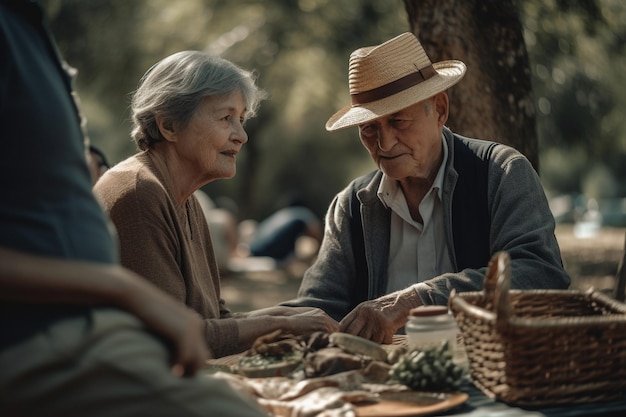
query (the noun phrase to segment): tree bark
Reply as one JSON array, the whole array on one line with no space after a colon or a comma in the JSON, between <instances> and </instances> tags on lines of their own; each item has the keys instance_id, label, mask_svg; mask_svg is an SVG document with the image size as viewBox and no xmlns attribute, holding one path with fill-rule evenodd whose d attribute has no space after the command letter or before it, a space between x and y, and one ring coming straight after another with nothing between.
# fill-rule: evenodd
<instances>
[{"instance_id":1,"label":"tree bark","mask_svg":"<svg viewBox=\"0 0 626 417\"><path fill-rule=\"evenodd\" d=\"M538 172L538 141L536 127L536 118L528 56L524 40L522 27L517 10L512 0L404 0L411 30L419 39L433 62L449 59L457 59L464 62L468 69L464 79L448 91L450 98L450 115L447 125L454 131L462 135L504 143L514 147L526 156Z\"/></svg>"}]
</instances>

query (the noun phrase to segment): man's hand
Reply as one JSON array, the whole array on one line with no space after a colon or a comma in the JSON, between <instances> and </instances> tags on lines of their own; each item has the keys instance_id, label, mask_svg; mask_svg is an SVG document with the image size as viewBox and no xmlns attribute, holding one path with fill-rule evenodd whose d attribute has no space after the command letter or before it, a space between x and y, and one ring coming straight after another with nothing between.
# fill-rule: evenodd
<instances>
[{"instance_id":1,"label":"man's hand","mask_svg":"<svg viewBox=\"0 0 626 417\"><path fill-rule=\"evenodd\" d=\"M396 331L405 325L408 319L409 310L422 304L413 287L407 289L389 294L376 299L363 302L356 307L339 323L340 331L360 336L378 343L390 344Z\"/></svg>"}]
</instances>

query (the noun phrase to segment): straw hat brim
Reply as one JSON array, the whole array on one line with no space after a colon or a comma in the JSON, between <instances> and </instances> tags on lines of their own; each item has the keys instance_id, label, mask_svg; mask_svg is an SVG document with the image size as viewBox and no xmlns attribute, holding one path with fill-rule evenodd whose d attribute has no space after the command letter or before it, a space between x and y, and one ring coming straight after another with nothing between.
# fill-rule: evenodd
<instances>
[{"instance_id":1,"label":"straw hat brim","mask_svg":"<svg viewBox=\"0 0 626 417\"><path fill-rule=\"evenodd\" d=\"M427 99L451 87L461 80L467 69L463 62L455 60L447 60L432 64L437 73L427 80L400 92L385 98L356 106L347 105L330 117L325 126L327 131L332 131L362 124L387 115L395 113L414 104Z\"/></svg>"}]
</instances>

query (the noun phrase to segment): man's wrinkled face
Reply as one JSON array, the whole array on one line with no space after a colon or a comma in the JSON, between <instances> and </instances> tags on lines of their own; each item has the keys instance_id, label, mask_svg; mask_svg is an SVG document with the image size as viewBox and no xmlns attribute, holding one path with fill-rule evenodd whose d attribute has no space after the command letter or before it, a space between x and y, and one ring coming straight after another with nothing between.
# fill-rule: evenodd
<instances>
[{"instance_id":1,"label":"man's wrinkled face","mask_svg":"<svg viewBox=\"0 0 626 417\"><path fill-rule=\"evenodd\" d=\"M441 93L433 97L413 105L393 114L379 118L359 126L359 135L362 142L379 168L390 178L400 180L410 177L423 178L428 178L434 167L439 165L441 150L441 130L447 116L447 95L444 100L439 97L446 93ZM445 102L445 116L442 117L442 106Z\"/></svg>"}]
</instances>

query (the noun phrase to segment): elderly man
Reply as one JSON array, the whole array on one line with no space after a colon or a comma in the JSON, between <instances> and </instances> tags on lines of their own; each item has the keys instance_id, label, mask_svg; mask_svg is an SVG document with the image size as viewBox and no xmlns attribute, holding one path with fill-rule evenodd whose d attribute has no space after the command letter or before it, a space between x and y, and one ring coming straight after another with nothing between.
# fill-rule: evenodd
<instances>
[{"instance_id":1,"label":"elderly man","mask_svg":"<svg viewBox=\"0 0 626 417\"><path fill-rule=\"evenodd\" d=\"M333 115L325 126L330 131L358 125L360 140L377 165L377 170L353 181L335 197L327 212L324 238L317 260L305 274L297 298L285 304L320 307L340 322L341 330L380 342L390 343L393 335L404 326L410 309L421 305L446 304L451 290L464 291L481 290L488 260L498 251L507 251L511 258L511 288L567 288L571 280L563 268L559 247L554 234L555 222L538 176L526 158L513 148L501 144L459 136L445 127L449 110L447 90L464 76L467 66L456 60L432 63L414 34L404 33L378 46L361 48L351 54L349 69L350 104Z\"/></svg>"}]
</instances>

